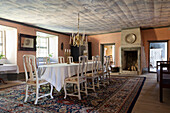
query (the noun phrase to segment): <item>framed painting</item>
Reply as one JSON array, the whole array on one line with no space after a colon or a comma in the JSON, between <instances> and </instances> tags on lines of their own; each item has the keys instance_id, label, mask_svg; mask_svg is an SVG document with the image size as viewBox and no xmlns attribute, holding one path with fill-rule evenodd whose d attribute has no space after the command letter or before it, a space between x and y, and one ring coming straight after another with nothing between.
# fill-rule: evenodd
<instances>
[{"instance_id":1,"label":"framed painting","mask_svg":"<svg viewBox=\"0 0 170 113\"><path fill-rule=\"evenodd\" d=\"M19 34L19 50L24 51L36 51L36 36L29 35L23 34Z\"/></svg>"}]
</instances>

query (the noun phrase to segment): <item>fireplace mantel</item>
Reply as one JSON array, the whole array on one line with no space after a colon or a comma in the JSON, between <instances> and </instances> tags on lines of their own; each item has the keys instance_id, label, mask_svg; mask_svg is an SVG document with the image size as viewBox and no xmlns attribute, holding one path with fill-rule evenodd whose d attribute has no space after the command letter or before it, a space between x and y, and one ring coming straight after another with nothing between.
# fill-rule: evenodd
<instances>
[{"instance_id":1,"label":"fireplace mantel","mask_svg":"<svg viewBox=\"0 0 170 113\"><path fill-rule=\"evenodd\" d=\"M121 41L120 52L121 56L120 61L121 65L120 63L120 73L123 74L141 74L141 35L140 28L136 28L134 29L130 29L122 30L121 35ZM128 69L125 65L127 65L128 61L130 61L128 62L132 64L130 66ZM133 54L134 51L134 56L128 56L129 54ZM129 58L130 57L135 57L137 58L133 58L131 59ZM131 69L132 66L135 69ZM135 61L131 61L134 59L135 59ZM135 62L135 64L133 63L131 62ZM130 59L131 60L128 60L126 59ZM125 58L126 56L127 58ZM124 68L126 67L126 69Z\"/></svg>"}]
</instances>

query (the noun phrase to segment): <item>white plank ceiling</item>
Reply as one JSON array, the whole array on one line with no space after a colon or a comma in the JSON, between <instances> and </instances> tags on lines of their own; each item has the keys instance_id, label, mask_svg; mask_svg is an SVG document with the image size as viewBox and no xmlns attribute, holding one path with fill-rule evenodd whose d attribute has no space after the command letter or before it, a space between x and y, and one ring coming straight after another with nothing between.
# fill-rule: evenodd
<instances>
[{"instance_id":1,"label":"white plank ceiling","mask_svg":"<svg viewBox=\"0 0 170 113\"><path fill-rule=\"evenodd\" d=\"M122 29L138 27L145 28L155 27L168 26L170 25L170 0L0 0L0 18L2 18L24 23L29 24L40 27L56 31L68 33L77 32L77 17L78 11L80 14L80 32L86 32L86 34L96 34L112 32L119 31Z\"/></svg>"}]
</instances>

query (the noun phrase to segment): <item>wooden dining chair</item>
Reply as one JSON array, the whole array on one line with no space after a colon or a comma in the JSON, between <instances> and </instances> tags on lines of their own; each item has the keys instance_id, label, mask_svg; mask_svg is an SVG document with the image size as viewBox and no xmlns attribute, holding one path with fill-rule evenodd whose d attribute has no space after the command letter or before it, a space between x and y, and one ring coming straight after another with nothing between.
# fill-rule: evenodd
<instances>
[{"instance_id":1,"label":"wooden dining chair","mask_svg":"<svg viewBox=\"0 0 170 113\"><path fill-rule=\"evenodd\" d=\"M73 63L73 57L72 56L68 56L67 58L67 62L70 64Z\"/></svg>"},{"instance_id":2,"label":"wooden dining chair","mask_svg":"<svg viewBox=\"0 0 170 113\"><path fill-rule=\"evenodd\" d=\"M36 98L34 102L34 104L37 104L38 100L39 99L43 97L51 95L49 96L52 98L53 98L52 93L53 89L53 85L51 85L51 88L50 93L39 96L39 92L40 86L48 84L50 82L45 81L47 80L41 79L41 77L42 76L38 75L36 68L35 60L35 56L33 55L23 55L23 63L25 72L26 84L26 89L25 98L24 102L27 102L28 94L29 86L34 86L36 87ZM31 94L30 95L35 94L33 93ZM29 76L28 74L29 72ZM33 87L29 87L31 88Z\"/></svg>"},{"instance_id":3,"label":"wooden dining chair","mask_svg":"<svg viewBox=\"0 0 170 113\"><path fill-rule=\"evenodd\" d=\"M111 58L112 57L108 56L107 61L107 65L106 70L107 74L106 75L106 79L109 80L109 84L110 82L110 77L111 79L110 75L111 71L110 65L111 67L111 61L110 63L111 59Z\"/></svg>"},{"instance_id":4,"label":"wooden dining chair","mask_svg":"<svg viewBox=\"0 0 170 113\"><path fill-rule=\"evenodd\" d=\"M96 85L99 89L99 76L97 74L97 63L98 61L96 57L94 56L92 56L92 69L91 73L86 73L85 75L87 78L87 84L88 82L87 88L89 89L93 89L95 92L95 87ZM95 79L97 81L95 84ZM89 84L92 83L92 86Z\"/></svg>"},{"instance_id":5,"label":"wooden dining chair","mask_svg":"<svg viewBox=\"0 0 170 113\"><path fill-rule=\"evenodd\" d=\"M65 63L65 58L63 56L59 56L58 59L58 63Z\"/></svg>"},{"instance_id":6,"label":"wooden dining chair","mask_svg":"<svg viewBox=\"0 0 170 113\"><path fill-rule=\"evenodd\" d=\"M97 55L95 56L97 63L97 72L98 74L99 70L101 70L101 63L99 55Z\"/></svg>"},{"instance_id":7,"label":"wooden dining chair","mask_svg":"<svg viewBox=\"0 0 170 113\"><path fill-rule=\"evenodd\" d=\"M87 93L85 94L88 95L87 88L87 84L86 75L85 77L84 73L86 74L88 62L88 60L87 56L80 56L79 59L79 63L76 76L66 78L64 82L64 87L65 95L64 99L65 97L66 99L67 95L72 96L76 96L79 98L80 101L81 99L80 91L81 92ZM73 84L73 86L76 85L77 87L77 89L78 95L77 95L74 93L69 93L68 95L67 91L66 86L68 83L71 84ZM82 86L81 84L83 84L84 82L84 88L86 90L82 90L83 88L83 87L80 88L80 84Z\"/></svg>"},{"instance_id":8,"label":"wooden dining chair","mask_svg":"<svg viewBox=\"0 0 170 113\"><path fill-rule=\"evenodd\" d=\"M98 70L97 74L99 76L99 79L100 79L100 85L103 85L106 86L106 84L109 84L110 83L110 80L109 79L110 77L109 77L110 75L108 75L108 67L109 67L109 57L108 56L104 56L104 61L102 66L102 68L100 68L100 70ZM108 78L109 77L109 78Z\"/></svg>"},{"instance_id":9,"label":"wooden dining chair","mask_svg":"<svg viewBox=\"0 0 170 113\"><path fill-rule=\"evenodd\" d=\"M167 61L166 63L161 63L160 66L160 75L159 88L160 92L159 90L160 94L160 102L163 102L163 88L170 88L170 62Z\"/></svg>"}]
</instances>

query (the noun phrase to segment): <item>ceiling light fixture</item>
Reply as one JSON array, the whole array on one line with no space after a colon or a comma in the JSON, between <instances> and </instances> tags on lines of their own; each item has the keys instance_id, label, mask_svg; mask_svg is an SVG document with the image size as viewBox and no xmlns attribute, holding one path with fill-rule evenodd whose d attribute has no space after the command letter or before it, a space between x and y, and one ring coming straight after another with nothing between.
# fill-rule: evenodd
<instances>
[{"instance_id":1,"label":"ceiling light fixture","mask_svg":"<svg viewBox=\"0 0 170 113\"><path fill-rule=\"evenodd\" d=\"M77 46L77 47L81 46L85 44L87 44L87 35L85 38L85 33L83 33L82 37L79 33L79 19L80 21L79 16L79 12L78 14L78 30L77 34L72 33L72 35L70 37L70 45Z\"/></svg>"}]
</instances>

